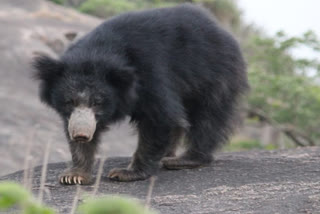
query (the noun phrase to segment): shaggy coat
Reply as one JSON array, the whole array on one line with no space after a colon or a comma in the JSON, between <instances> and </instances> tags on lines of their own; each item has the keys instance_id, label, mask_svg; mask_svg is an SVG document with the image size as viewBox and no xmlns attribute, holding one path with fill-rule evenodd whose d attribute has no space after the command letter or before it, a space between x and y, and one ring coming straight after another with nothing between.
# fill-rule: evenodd
<instances>
[{"instance_id":1,"label":"shaggy coat","mask_svg":"<svg viewBox=\"0 0 320 214\"><path fill-rule=\"evenodd\" d=\"M57 111L63 119L72 154L73 166L61 178L62 183L69 183L68 178L74 179L73 183L77 183L76 176L83 177L82 184L89 179L96 149L99 142L99 135L107 126L128 116L136 127L139 135L138 147L128 169L115 169L108 175L111 179L123 181L144 179L156 173L162 158L173 155L175 147L183 134L188 148L181 157L165 159L163 165L170 169L190 168L211 163L213 151L228 140L235 120L239 98L248 89L246 67L239 46L234 38L229 33L222 29L212 16L204 9L190 4L186 4L174 7L127 13L109 19L70 46L58 60L43 56L35 59L36 76L40 79L40 99ZM80 143L70 137L68 122L73 111L80 106L90 108L94 114L96 122L96 129L90 142Z\"/></svg>"}]
</instances>

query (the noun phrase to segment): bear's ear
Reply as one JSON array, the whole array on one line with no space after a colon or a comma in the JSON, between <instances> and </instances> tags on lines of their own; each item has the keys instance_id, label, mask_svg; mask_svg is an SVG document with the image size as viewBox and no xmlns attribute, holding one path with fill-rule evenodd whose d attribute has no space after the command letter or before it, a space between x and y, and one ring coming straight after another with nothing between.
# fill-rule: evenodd
<instances>
[{"instance_id":1,"label":"bear's ear","mask_svg":"<svg viewBox=\"0 0 320 214\"><path fill-rule=\"evenodd\" d=\"M53 83L60 77L64 69L64 68L63 64L59 61L44 55L43 56L39 56L35 58L32 64L32 65L34 69L33 77L38 80L40 80L40 97L41 101L45 102L46 104L51 105L51 91Z\"/></svg>"},{"instance_id":2,"label":"bear's ear","mask_svg":"<svg viewBox=\"0 0 320 214\"><path fill-rule=\"evenodd\" d=\"M63 70L63 66L64 67L61 62L52 58L48 56L43 55L35 58L32 64L33 67L35 71L34 74L34 78L39 80L44 81L50 82L53 81L62 74Z\"/></svg>"},{"instance_id":3,"label":"bear's ear","mask_svg":"<svg viewBox=\"0 0 320 214\"><path fill-rule=\"evenodd\" d=\"M109 72L108 72L106 77L107 81L115 87L121 90L125 91L130 89L134 86L136 79L135 71L134 68L130 67L126 67L118 70L112 70Z\"/></svg>"}]
</instances>

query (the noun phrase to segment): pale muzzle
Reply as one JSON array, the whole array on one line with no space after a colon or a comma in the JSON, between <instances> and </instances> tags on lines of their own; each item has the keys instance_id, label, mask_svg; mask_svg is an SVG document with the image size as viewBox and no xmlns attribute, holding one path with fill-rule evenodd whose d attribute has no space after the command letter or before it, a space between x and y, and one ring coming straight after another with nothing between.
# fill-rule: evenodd
<instances>
[{"instance_id":1,"label":"pale muzzle","mask_svg":"<svg viewBox=\"0 0 320 214\"><path fill-rule=\"evenodd\" d=\"M75 108L75 109L72 113L69 120L68 129L69 135L72 141L81 142L81 143L90 142L92 139L96 129L96 121L94 113L91 108L81 107L77 107L79 108Z\"/></svg>"}]
</instances>

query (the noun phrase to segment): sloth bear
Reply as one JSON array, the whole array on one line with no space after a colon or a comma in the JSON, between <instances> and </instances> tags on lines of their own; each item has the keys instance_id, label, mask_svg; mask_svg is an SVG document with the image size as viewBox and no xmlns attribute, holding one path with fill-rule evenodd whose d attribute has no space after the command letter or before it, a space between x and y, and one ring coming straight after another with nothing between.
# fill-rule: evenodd
<instances>
[{"instance_id":1,"label":"sloth bear","mask_svg":"<svg viewBox=\"0 0 320 214\"><path fill-rule=\"evenodd\" d=\"M188 169L207 165L213 160L212 152L227 141L232 131L233 124L238 120L236 116L239 100L248 88L245 63L238 45L234 38L219 26L213 17L205 9L189 4L173 7L126 13L109 19L70 46L58 60L45 56L39 56L34 60L35 76L40 81L40 99L59 114L64 122L64 126L70 147L73 165L60 176L60 183L65 184L90 184L92 168L101 133L110 125L129 116L138 133L138 147L128 168L115 168L108 173L108 179L119 181L130 181L146 179L156 173L161 163L166 169ZM183 135L187 150L178 157L174 155L177 144Z\"/></svg>"}]
</instances>

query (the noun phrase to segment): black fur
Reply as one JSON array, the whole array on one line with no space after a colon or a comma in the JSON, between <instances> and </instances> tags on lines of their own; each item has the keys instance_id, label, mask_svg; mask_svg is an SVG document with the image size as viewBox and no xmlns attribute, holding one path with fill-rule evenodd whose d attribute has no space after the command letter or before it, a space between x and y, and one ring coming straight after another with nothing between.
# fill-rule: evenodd
<instances>
[{"instance_id":1,"label":"black fur","mask_svg":"<svg viewBox=\"0 0 320 214\"><path fill-rule=\"evenodd\" d=\"M245 64L238 45L234 38L219 26L206 10L187 4L177 7L158 9L129 13L117 16L103 23L91 32L72 45L57 61L44 56L35 60L36 75L41 81L40 95L42 100L59 113L67 124L68 118L73 108L83 101L77 99L77 92L85 90L89 91L90 96L86 104L94 109L98 123L94 139L86 145L78 145L74 143L70 143L75 169L82 169L87 172L91 170L94 155L100 132L107 126L122 119L126 116L131 116L131 120L137 127L139 134L139 143L130 170L141 174L143 179L156 173L160 161L172 147L173 130L181 129L185 131L188 148L183 158L205 164L212 161L212 152L220 145L226 142L231 133L237 107L238 100L248 87Z\"/></svg>"}]
</instances>

